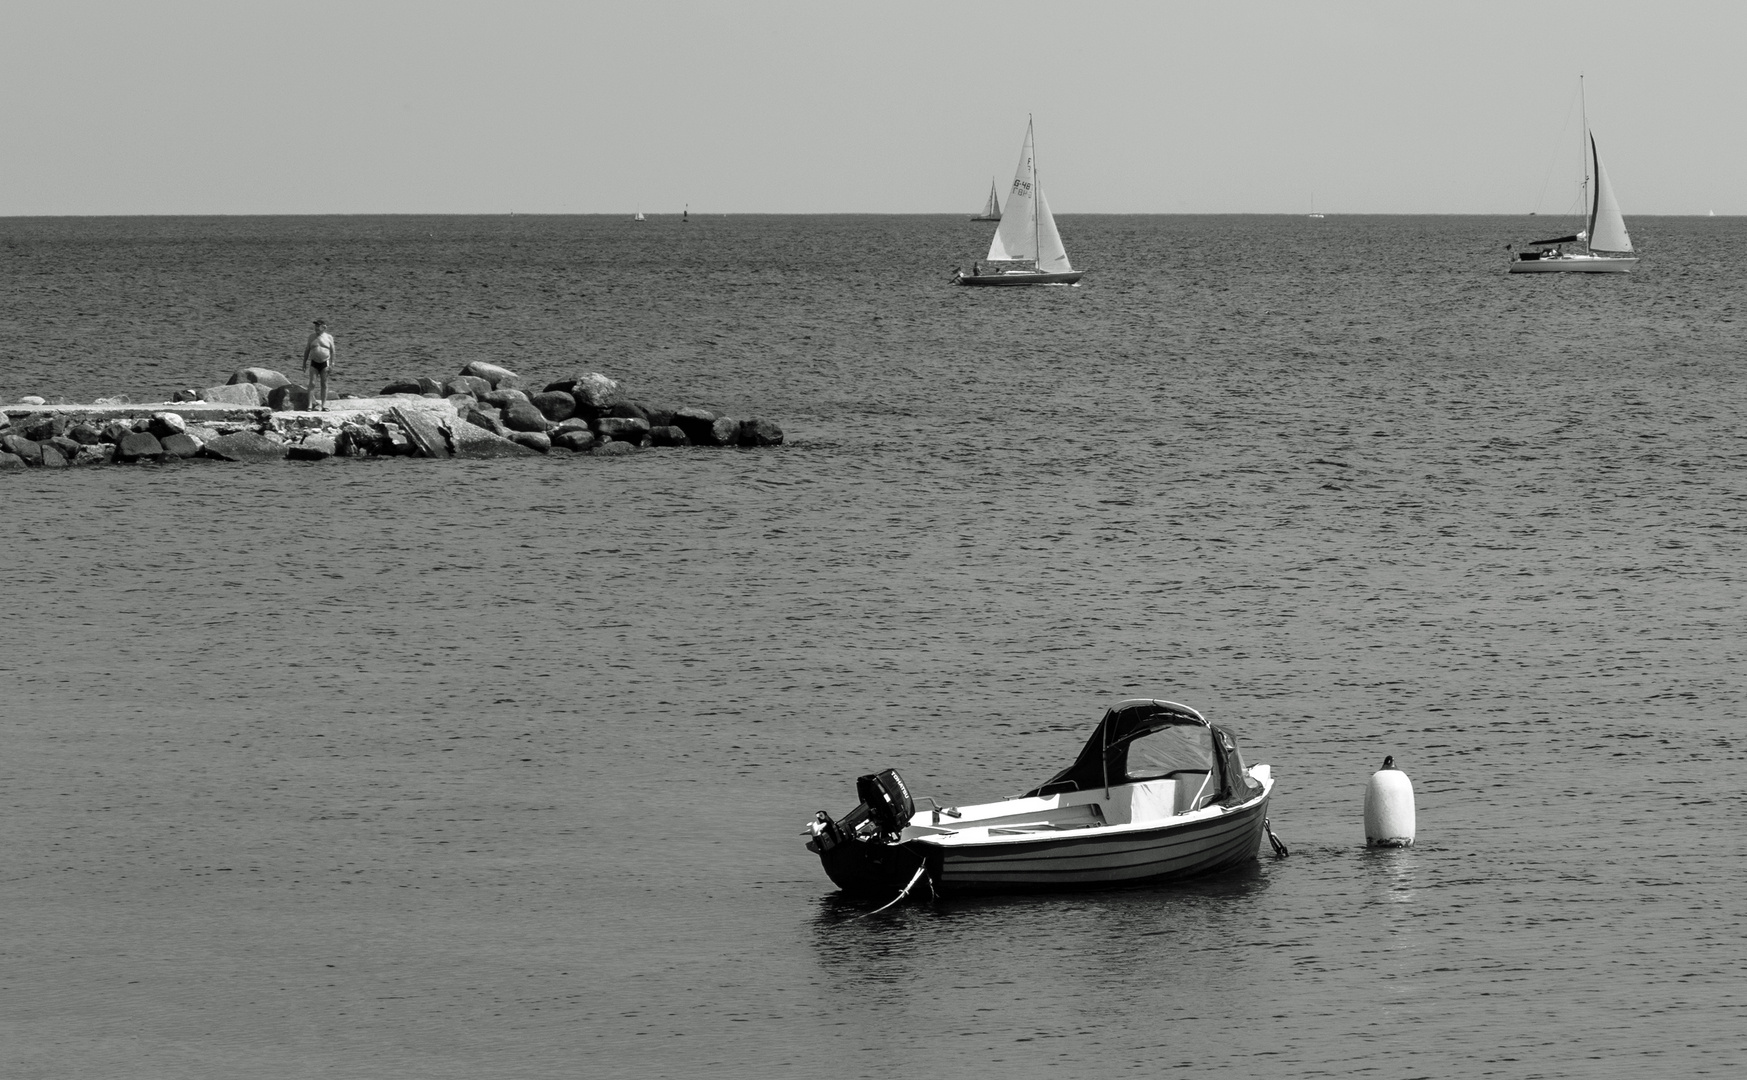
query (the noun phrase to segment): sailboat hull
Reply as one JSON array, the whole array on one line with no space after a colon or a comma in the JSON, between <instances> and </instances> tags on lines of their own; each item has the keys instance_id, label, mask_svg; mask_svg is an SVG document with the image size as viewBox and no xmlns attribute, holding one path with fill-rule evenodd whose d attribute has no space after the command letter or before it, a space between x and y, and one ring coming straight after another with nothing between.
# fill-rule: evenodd
<instances>
[{"instance_id":1,"label":"sailboat hull","mask_svg":"<svg viewBox=\"0 0 1747 1080\"><path fill-rule=\"evenodd\" d=\"M1555 258L1531 259L1513 259L1507 266L1508 273L1629 273L1640 261L1636 258L1583 255L1578 254Z\"/></svg>"},{"instance_id":2,"label":"sailboat hull","mask_svg":"<svg viewBox=\"0 0 1747 1080\"><path fill-rule=\"evenodd\" d=\"M1070 285L1078 283L1084 275L1084 270L1060 273L1049 273L1021 271L999 274L967 275L960 273L954 279L956 284L971 286L1008 286L1058 284Z\"/></svg>"}]
</instances>

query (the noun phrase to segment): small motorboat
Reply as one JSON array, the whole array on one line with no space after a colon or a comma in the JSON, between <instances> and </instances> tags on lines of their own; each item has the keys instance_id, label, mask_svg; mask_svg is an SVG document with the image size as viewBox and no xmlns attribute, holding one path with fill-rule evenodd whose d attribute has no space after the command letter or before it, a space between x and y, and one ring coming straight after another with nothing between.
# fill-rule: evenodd
<instances>
[{"instance_id":1,"label":"small motorboat","mask_svg":"<svg viewBox=\"0 0 1747 1080\"><path fill-rule=\"evenodd\" d=\"M1110 707L1073 764L1033 790L998 802L947 806L930 797L914 798L894 769L857 778L858 806L839 820L820 810L804 831L832 881L853 898L891 901L925 888L939 896L1133 886L1186 879L1254 861L1264 834L1282 855L1285 850L1268 827L1267 808L1273 785L1269 765L1245 766L1232 733L1188 706L1158 699L1128 699Z\"/></svg>"}]
</instances>

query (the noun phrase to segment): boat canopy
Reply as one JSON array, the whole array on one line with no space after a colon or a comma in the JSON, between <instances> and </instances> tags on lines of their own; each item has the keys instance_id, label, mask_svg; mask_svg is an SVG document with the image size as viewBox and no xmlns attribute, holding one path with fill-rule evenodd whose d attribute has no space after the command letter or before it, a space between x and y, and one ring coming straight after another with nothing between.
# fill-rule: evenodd
<instances>
[{"instance_id":1,"label":"boat canopy","mask_svg":"<svg viewBox=\"0 0 1747 1080\"><path fill-rule=\"evenodd\" d=\"M1580 233L1559 237L1529 242L1531 246L1548 246L1580 242L1585 234Z\"/></svg>"},{"instance_id":2,"label":"boat canopy","mask_svg":"<svg viewBox=\"0 0 1747 1080\"><path fill-rule=\"evenodd\" d=\"M1213 775L1213 795L1208 804L1237 805L1261 794L1262 786L1248 777L1232 732L1212 724L1191 707L1157 699L1127 699L1109 709L1073 764L1025 796L1030 797L1093 789L1168 776L1175 772L1207 772Z\"/></svg>"}]
</instances>

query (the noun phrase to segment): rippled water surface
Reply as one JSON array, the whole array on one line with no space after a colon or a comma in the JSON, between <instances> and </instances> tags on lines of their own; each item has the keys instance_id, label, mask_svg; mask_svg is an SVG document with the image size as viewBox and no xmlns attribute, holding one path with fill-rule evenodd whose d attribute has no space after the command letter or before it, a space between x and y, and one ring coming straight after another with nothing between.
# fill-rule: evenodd
<instances>
[{"instance_id":1,"label":"rippled water surface","mask_svg":"<svg viewBox=\"0 0 1747 1080\"><path fill-rule=\"evenodd\" d=\"M1747 819L1742 632L1747 496L1741 303L1747 221L1633 218L1645 263L1630 277L1505 276L1502 245L1533 232L1526 218L1066 218L1061 229L1087 280L1079 289L953 290L945 278L986 248L988 228L950 217L474 218L0 219L0 397L159 399L255 362L292 370L309 318L334 324L341 392L488 358L540 381L599 369L645 399L778 419L790 442L771 451L656 450L629 458L147 467L0 474L8 533L0 701L8 750L0 774L0 1074L29 1078L1158 1075L1454 1077L1737 1076L1747 1064ZM814 809L848 810L857 773L897 766L915 789L958 799L1010 795L1064 766L1106 704L1136 694L1181 699L1237 730L1248 758L1275 767L1274 825L1294 854L1179 888L916 905L873 917L839 900L797 834ZM1363 848L1362 789L1386 753L1416 782L1420 843L1405 852Z\"/></svg>"}]
</instances>

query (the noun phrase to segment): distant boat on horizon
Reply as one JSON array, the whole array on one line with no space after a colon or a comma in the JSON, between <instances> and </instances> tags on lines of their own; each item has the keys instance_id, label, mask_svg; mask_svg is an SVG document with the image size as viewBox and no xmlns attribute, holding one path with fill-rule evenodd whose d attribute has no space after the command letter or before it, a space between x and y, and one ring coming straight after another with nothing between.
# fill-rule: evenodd
<instances>
[{"instance_id":1,"label":"distant boat on horizon","mask_svg":"<svg viewBox=\"0 0 1747 1080\"><path fill-rule=\"evenodd\" d=\"M1325 215L1316 211L1314 200L1314 192L1312 192L1310 198L1310 210L1308 217L1312 219L1323 219Z\"/></svg>"},{"instance_id":2,"label":"distant boat on horizon","mask_svg":"<svg viewBox=\"0 0 1747 1080\"><path fill-rule=\"evenodd\" d=\"M970 221L997 221L1001 219L1002 211L997 196L996 180L992 177L990 190L985 208L979 214L971 216Z\"/></svg>"},{"instance_id":3,"label":"distant boat on horizon","mask_svg":"<svg viewBox=\"0 0 1747 1080\"><path fill-rule=\"evenodd\" d=\"M645 221L645 215L640 211L635 213L633 220L637 222Z\"/></svg>"}]
</instances>

